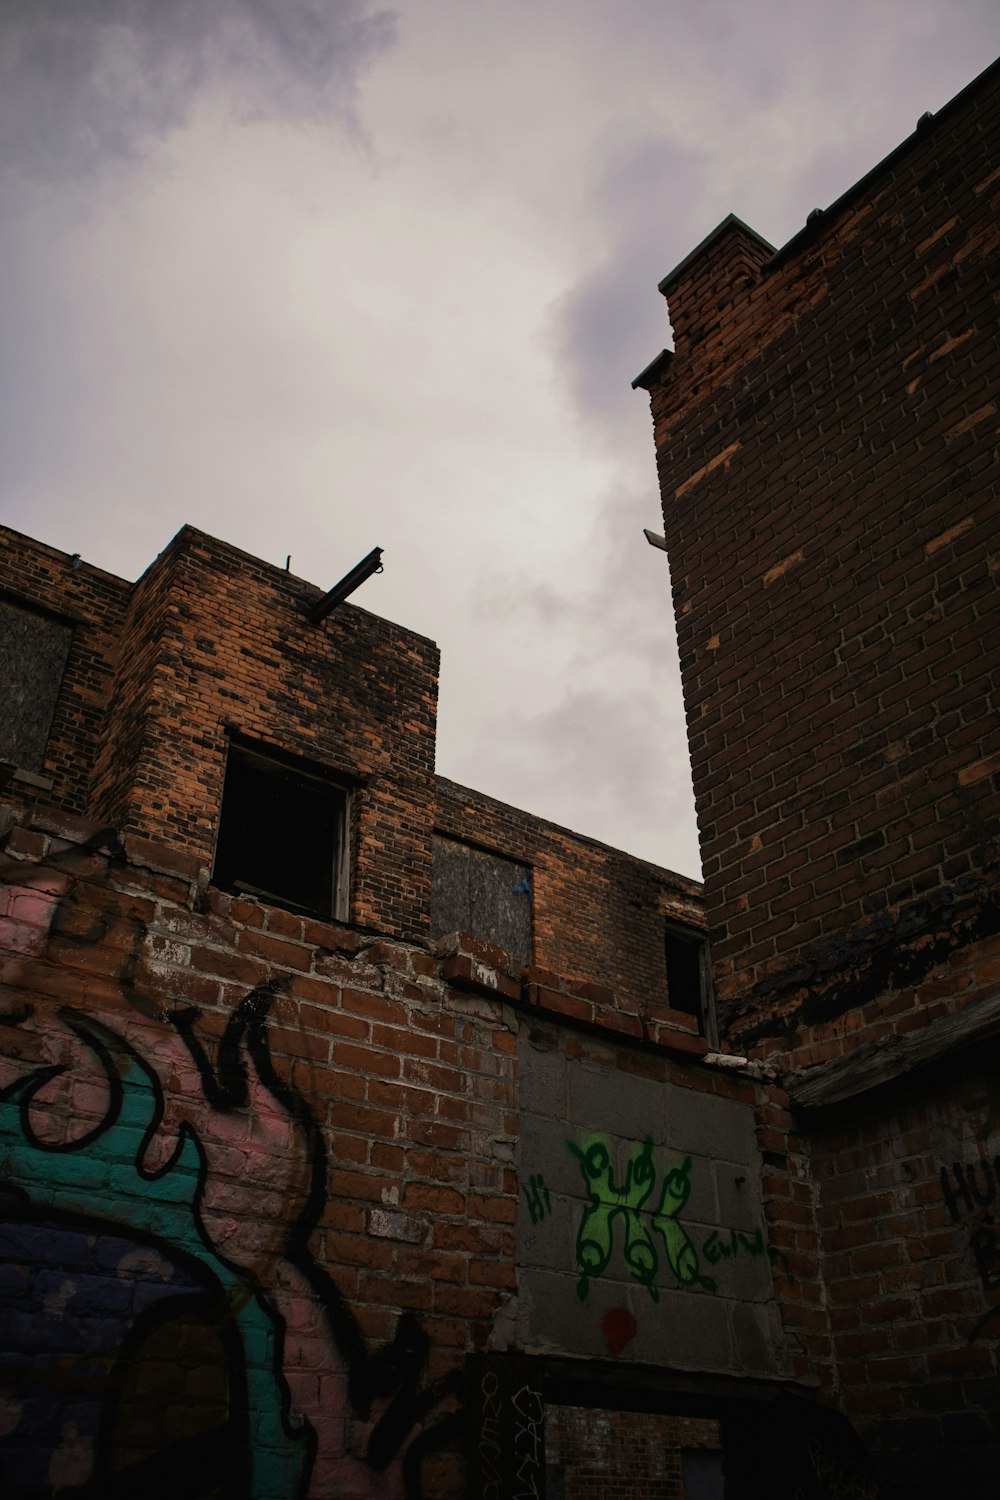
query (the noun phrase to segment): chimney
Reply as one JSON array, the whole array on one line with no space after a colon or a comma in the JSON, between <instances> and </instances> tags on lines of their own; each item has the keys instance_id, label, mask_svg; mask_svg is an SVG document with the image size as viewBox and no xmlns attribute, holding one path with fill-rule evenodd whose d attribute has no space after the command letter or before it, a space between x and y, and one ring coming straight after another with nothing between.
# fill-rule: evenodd
<instances>
[{"instance_id":1,"label":"chimney","mask_svg":"<svg viewBox=\"0 0 1000 1500\"><path fill-rule=\"evenodd\" d=\"M761 267L775 252L772 246L736 216L730 214L683 260L659 284L659 290L666 298L676 346L679 352L684 344L697 341L721 323L724 311L740 291L758 280Z\"/></svg>"}]
</instances>

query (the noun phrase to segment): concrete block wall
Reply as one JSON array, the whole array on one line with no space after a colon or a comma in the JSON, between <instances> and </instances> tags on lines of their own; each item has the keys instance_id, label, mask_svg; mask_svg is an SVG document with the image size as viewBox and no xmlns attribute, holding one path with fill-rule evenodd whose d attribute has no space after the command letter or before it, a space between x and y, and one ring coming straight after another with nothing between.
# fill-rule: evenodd
<instances>
[{"instance_id":1,"label":"concrete block wall","mask_svg":"<svg viewBox=\"0 0 1000 1500\"><path fill-rule=\"evenodd\" d=\"M772 1257L784 1272L789 1265L772 1246L761 1194L762 1164L756 1131L757 1087L720 1071L689 1069L659 1054L623 1056L614 1046L537 1023L520 1033L519 1173L521 1185L517 1226L519 1277L517 1347L529 1353L550 1352L678 1370L710 1369L747 1377L784 1378L792 1373L771 1274Z\"/></svg>"}]
</instances>

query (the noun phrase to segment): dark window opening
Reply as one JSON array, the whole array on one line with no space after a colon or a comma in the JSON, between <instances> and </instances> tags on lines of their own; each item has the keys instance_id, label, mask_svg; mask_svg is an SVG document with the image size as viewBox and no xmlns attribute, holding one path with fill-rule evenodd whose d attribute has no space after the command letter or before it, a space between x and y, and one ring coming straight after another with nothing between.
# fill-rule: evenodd
<instances>
[{"instance_id":1,"label":"dark window opening","mask_svg":"<svg viewBox=\"0 0 1000 1500\"><path fill-rule=\"evenodd\" d=\"M345 788L317 772L296 767L232 744L227 765L213 877L219 886L323 915L347 918L346 838L349 794Z\"/></svg>"},{"instance_id":2,"label":"dark window opening","mask_svg":"<svg viewBox=\"0 0 1000 1500\"><path fill-rule=\"evenodd\" d=\"M712 996L711 965L708 943L700 933L668 923L665 938L668 1003L673 1008L696 1019L700 1030L712 1043L716 1043Z\"/></svg>"},{"instance_id":3,"label":"dark window opening","mask_svg":"<svg viewBox=\"0 0 1000 1500\"><path fill-rule=\"evenodd\" d=\"M684 1500L725 1500L725 1484L721 1451L707 1447L699 1449L685 1448L681 1450L681 1468Z\"/></svg>"}]
</instances>

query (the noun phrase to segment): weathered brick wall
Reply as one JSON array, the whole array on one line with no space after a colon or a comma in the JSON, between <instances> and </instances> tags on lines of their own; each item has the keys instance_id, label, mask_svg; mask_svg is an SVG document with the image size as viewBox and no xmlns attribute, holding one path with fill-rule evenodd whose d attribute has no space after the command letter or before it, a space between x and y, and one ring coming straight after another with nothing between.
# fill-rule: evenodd
<instances>
[{"instance_id":1,"label":"weathered brick wall","mask_svg":"<svg viewBox=\"0 0 1000 1500\"><path fill-rule=\"evenodd\" d=\"M887 167L769 267L748 275L754 240L732 223L665 288L669 305L683 304L674 357L651 394L689 723L718 999L730 1004L733 1037L789 1031L804 995L834 997L841 1010L883 988L886 942L914 968L996 930L997 759L994 740L998 637L991 616L1000 515L995 488L997 333L991 271L998 243L996 72L915 137ZM690 287L701 285L705 300L688 306Z\"/></svg>"},{"instance_id":2,"label":"weathered brick wall","mask_svg":"<svg viewBox=\"0 0 1000 1500\"><path fill-rule=\"evenodd\" d=\"M531 1099L548 1108L546 1078L537 1073L541 1030L563 1055L581 1127L633 1133L612 1173L627 1194L640 1184L632 1158L656 1135L657 1167L691 1174L692 1203L670 1197L654 1286L642 1259L627 1260L625 1219L586 1299L577 1293L572 1232L565 1236L563 1339L625 1364L674 1339L680 1367L735 1374L746 1358L766 1375L786 1371L778 1301L786 1284L814 1287L814 1263L798 1241L797 1192L778 1183L789 1133L770 1089L647 1037L604 1026L599 1006L578 1018L579 987L569 980L544 993L529 979L513 980L506 956L465 938L440 953L201 887L198 857L41 809L8 833L0 875L0 1169L7 1195L0 1245L0 1315L8 1331L7 1433L0 1476L14 1493L88 1484L102 1494L138 1490L165 1471L177 1487L227 1483L262 1500L333 1494L448 1497L464 1493L465 1356L536 1340L547 1313L522 1283L531 1255L517 1228L540 1189L520 1160L537 1142L522 1102L522 1053L532 1058ZM586 1192L555 1121L558 1148L576 1172L577 1219L587 1215ZM758 1140L775 1181L755 1167L754 1108L763 1109ZM649 1494L650 1472L637 1461L629 1495ZM635 1326L622 1327L621 1302L636 1306ZM558 1234L544 1255L562 1256Z\"/></svg>"},{"instance_id":3,"label":"weathered brick wall","mask_svg":"<svg viewBox=\"0 0 1000 1500\"><path fill-rule=\"evenodd\" d=\"M1000 1115L997 1110L994 1060L973 1058L931 1090L923 1077L897 1086L888 1120L885 1098L859 1100L823 1132L814 1159L820 1230L825 1251L823 1266L844 1408L877 1445L900 1494L934 1496L960 1489L963 1495L987 1497L995 1495L1000 1446L996 1366L1000 1342L1000 1245L996 1225L1000 1185Z\"/></svg>"},{"instance_id":4,"label":"weathered brick wall","mask_svg":"<svg viewBox=\"0 0 1000 1500\"><path fill-rule=\"evenodd\" d=\"M99 762L95 810L117 827L189 852L210 869L221 801L229 728L341 774L356 786L350 916L355 923L386 932L420 934L428 929L438 653L432 643L350 604L342 604L322 622L310 625L305 613L321 594L316 587L190 528L184 528L136 585L120 672Z\"/></svg>"},{"instance_id":5,"label":"weathered brick wall","mask_svg":"<svg viewBox=\"0 0 1000 1500\"><path fill-rule=\"evenodd\" d=\"M210 870L219 818L229 729L337 772L354 786L351 920L391 934L428 934L432 830L529 867L533 963L553 990L566 978L595 983L628 1016L689 1030L689 1018L671 1016L667 1002L663 919L702 927L699 885L433 775L437 654L433 644L348 604L314 627L304 616L318 589L191 528L183 528L133 586L14 533L5 533L1 587L74 620L74 640L51 738L47 771L58 778L53 801L73 813L93 815L126 832L188 851Z\"/></svg>"},{"instance_id":6,"label":"weathered brick wall","mask_svg":"<svg viewBox=\"0 0 1000 1500\"><path fill-rule=\"evenodd\" d=\"M243 1496L396 1495L423 1467L430 1495L460 1492L455 1412L465 1353L488 1345L492 1320L512 1287L517 1064L514 1022L500 1001L448 985L427 949L368 937L215 892L199 912L194 859L165 851L130 858L109 835L52 815L11 833L4 858L0 1167L6 1188L0 1292L8 1369L2 1475L11 1493L40 1493L90 1481L101 1494L128 1482L136 1493L162 1468L199 1493L213 1473Z\"/></svg>"},{"instance_id":7,"label":"weathered brick wall","mask_svg":"<svg viewBox=\"0 0 1000 1500\"><path fill-rule=\"evenodd\" d=\"M698 883L579 835L440 777L437 781L436 828L442 833L509 856L532 868L534 963L542 969L589 980L614 991L621 1012L655 1021L654 1010L666 1002L665 917L701 930L704 924Z\"/></svg>"},{"instance_id":8,"label":"weathered brick wall","mask_svg":"<svg viewBox=\"0 0 1000 1500\"><path fill-rule=\"evenodd\" d=\"M651 392L690 732L717 993L731 1044L781 1069L773 1094L773 1202L784 1201L787 1240L815 1253L817 1305L799 1307L801 1361L859 1422L896 1494L992 1496L1000 1457L995 1166L996 981L998 976L996 674L999 638L992 620L1000 515L996 493L997 333L992 278L998 235L998 71L995 67L778 255L737 221L727 221L664 286L677 332L675 356L656 367ZM810 1092L827 1080L826 1108ZM851 1079L839 1101L828 1085Z\"/></svg>"},{"instance_id":9,"label":"weathered brick wall","mask_svg":"<svg viewBox=\"0 0 1000 1500\"><path fill-rule=\"evenodd\" d=\"M148 746L156 730L168 684L164 680L167 664L164 658L164 641L177 607L171 608L171 598L183 552L183 532L174 537L131 588L122 633L118 667L98 738L90 800L80 811L125 828L131 815L137 778L148 779L150 772L145 763ZM142 825L133 819L128 831L142 832ZM162 797L159 810L165 811Z\"/></svg>"},{"instance_id":10,"label":"weathered brick wall","mask_svg":"<svg viewBox=\"0 0 1000 1500\"><path fill-rule=\"evenodd\" d=\"M720 1449L719 1425L709 1420L630 1411L603 1411L579 1407L547 1406L545 1434L546 1457L550 1480L559 1483L564 1500L605 1500L608 1495L625 1491L636 1500L685 1500L681 1450L712 1453Z\"/></svg>"},{"instance_id":11,"label":"weathered brick wall","mask_svg":"<svg viewBox=\"0 0 1000 1500\"><path fill-rule=\"evenodd\" d=\"M45 609L72 625L73 637L51 727L42 775L54 784L44 792L44 801L79 814L87 809L95 749L110 696L130 590L127 582L5 527L0 527L0 587L10 599Z\"/></svg>"}]
</instances>

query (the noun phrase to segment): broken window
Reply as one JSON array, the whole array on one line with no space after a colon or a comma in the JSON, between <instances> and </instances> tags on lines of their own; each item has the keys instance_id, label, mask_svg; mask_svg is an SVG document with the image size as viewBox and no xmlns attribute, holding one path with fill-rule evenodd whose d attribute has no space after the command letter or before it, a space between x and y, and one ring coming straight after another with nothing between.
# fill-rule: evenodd
<instances>
[{"instance_id":1,"label":"broken window","mask_svg":"<svg viewBox=\"0 0 1000 1500\"><path fill-rule=\"evenodd\" d=\"M72 638L72 627L67 623L7 599L0 599L0 690L4 709L0 716L0 760L36 773L42 769L52 721Z\"/></svg>"},{"instance_id":2,"label":"broken window","mask_svg":"<svg viewBox=\"0 0 1000 1500\"><path fill-rule=\"evenodd\" d=\"M693 929L667 922L665 940L668 1002L671 1007L696 1019L702 1034L715 1044L710 951L704 935Z\"/></svg>"},{"instance_id":3,"label":"broken window","mask_svg":"<svg viewBox=\"0 0 1000 1500\"><path fill-rule=\"evenodd\" d=\"M348 912L348 834L350 794L348 788L316 767L232 743L229 750L218 834L213 879L219 886L321 915L346 920Z\"/></svg>"},{"instance_id":4,"label":"broken window","mask_svg":"<svg viewBox=\"0 0 1000 1500\"><path fill-rule=\"evenodd\" d=\"M528 866L448 838L436 837L434 841L431 910L432 936L437 939L452 931L463 931L501 947L522 965L530 964L532 952L532 894L531 871Z\"/></svg>"}]
</instances>

